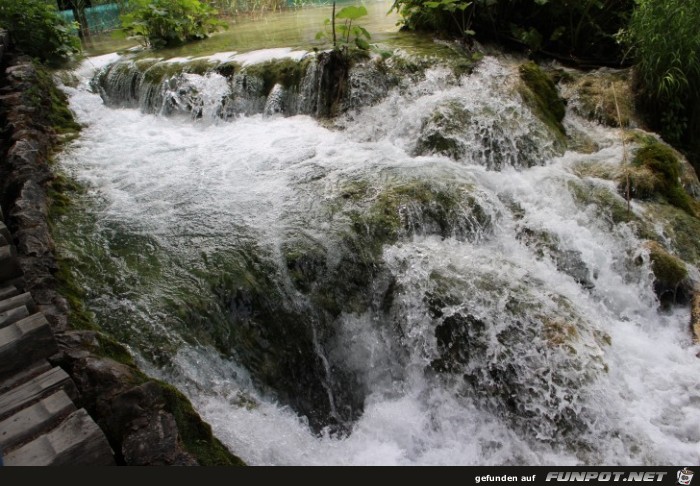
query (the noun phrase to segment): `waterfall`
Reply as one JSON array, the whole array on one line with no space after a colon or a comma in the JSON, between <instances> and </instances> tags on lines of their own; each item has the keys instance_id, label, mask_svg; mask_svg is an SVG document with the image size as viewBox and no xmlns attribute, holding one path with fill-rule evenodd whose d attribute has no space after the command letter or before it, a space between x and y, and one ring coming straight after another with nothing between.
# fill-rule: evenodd
<instances>
[{"instance_id":1,"label":"waterfall","mask_svg":"<svg viewBox=\"0 0 700 486\"><path fill-rule=\"evenodd\" d=\"M325 63L306 53L292 58L219 58L181 64L110 57L90 61L76 71L83 83L65 89L85 131L59 157L59 167L88 188L55 226L58 251L76 263L89 308L104 329L126 343L146 372L169 381L186 393L223 442L251 464L660 464L698 461L700 434L700 361L688 331L689 309L682 304L661 302L656 289L651 242L682 259L691 279L697 278L695 243L682 235L700 226L696 219L664 202L634 199L629 213L617 187L624 151L654 136L641 132L624 148L618 131L582 118L570 106L563 123L568 141L528 101L516 60L488 56L465 75L448 63L397 54L393 59L370 58L349 68L346 87L330 102L320 98ZM338 117L322 120L325 108L337 102Z\"/></svg>"}]
</instances>

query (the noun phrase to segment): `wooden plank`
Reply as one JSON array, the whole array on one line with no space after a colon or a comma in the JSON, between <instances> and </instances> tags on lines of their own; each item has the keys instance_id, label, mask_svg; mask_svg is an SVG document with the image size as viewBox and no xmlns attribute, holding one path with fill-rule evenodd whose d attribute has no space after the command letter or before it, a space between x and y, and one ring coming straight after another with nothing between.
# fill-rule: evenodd
<instances>
[{"instance_id":1,"label":"wooden plank","mask_svg":"<svg viewBox=\"0 0 700 486\"><path fill-rule=\"evenodd\" d=\"M31 406L12 415L0 422L0 449L6 453L17 446L34 438L41 433L46 432L53 428L64 418L76 410L74 404L62 389L57 392L45 398Z\"/></svg>"},{"instance_id":2,"label":"wooden plank","mask_svg":"<svg viewBox=\"0 0 700 486\"><path fill-rule=\"evenodd\" d=\"M34 363L20 372L13 375L5 381L0 382L0 394L1 394L24 383L41 374L52 369L52 367L47 360L43 359Z\"/></svg>"},{"instance_id":3,"label":"wooden plank","mask_svg":"<svg viewBox=\"0 0 700 486\"><path fill-rule=\"evenodd\" d=\"M51 328L43 314L37 313L8 326L0 329L0 380L4 380L39 360L48 358L59 351Z\"/></svg>"},{"instance_id":4,"label":"wooden plank","mask_svg":"<svg viewBox=\"0 0 700 486\"><path fill-rule=\"evenodd\" d=\"M0 301L12 297L16 296L20 294L20 292L15 286L11 285L0 288Z\"/></svg>"},{"instance_id":5,"label":"wooden plank","mask_svg":"<svg viewBox=\"0 0 700 486\"><path fill-rule=\"evenodd\" d=\"M22 271L18 261L13 247L9 245L0 247L0 282L16 278L22 275Z\"/></svg>"},{"instance_id":6,"label":"wooden plank","mask_svg":"<svg viewBox=\"0 0 700 486\"><path fill-rule=\"evenodd\" d=\"M29 311L25 305L3 312L0 312L0 329L4 328L29 316L30 315Z\"/></svg>"},{"instance_id":7,"label":"wooden plank","mask_svg":"<svg viewBox=\"0 0 700 486\"><path fill-rule=\"evenodd\" d=\"M77 397L77 391L72 381L65 371L57 367L38 376L27 382L12 389L0 396L0 419L3 419L16 412L53 393L59 389L63 389L71 399L75 400Z\"/></svg>"},{"instance_id":8,"label":"wooden plank","mask_svg":"<svg viewBox=\"0 0 700 486\"><path fill-rule=\"evenodd\" d=\"M103 433L83 408L72 414L62 423L52 431L17 449L8 453L5 458L5 466L51 466L74 465L92 466L115 465L113 454Z\"/></svg>"},{"instance_id":9,"label":"wooden plank","mask_svg":"<svg viewBox=\"0 0 700 486\"><path fill-rule=\"evenodd\" d=\"M36 306L30 293L27 292L4 300L0 301L0 312L4 312L11 309L25 305L31 311L35 311Z\"/></svg>"}]
</instances>

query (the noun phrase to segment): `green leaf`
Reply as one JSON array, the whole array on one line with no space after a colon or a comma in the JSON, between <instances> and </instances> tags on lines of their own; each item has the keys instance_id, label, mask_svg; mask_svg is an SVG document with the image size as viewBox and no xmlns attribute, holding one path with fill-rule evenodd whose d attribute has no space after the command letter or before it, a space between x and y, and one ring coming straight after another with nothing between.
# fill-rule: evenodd
<instances>
[{"instance_id":1,"label":"green leaf","mask_svg":"<svg viewBox=\"0 0 700 486\"><path fill-rule=\"evenodd\" d=\"M356 39L355 37L355 42L358 48L362 50L368 50L370 49L370 45L366 40L359 37L357 37Z\"/></svg>"},{"instance_id":2,"label":"green leaf","mask_svg":"<svg viewBox=\"0 0 700 486\"><path fill-rule=\"evenodd\" d=\"M336 18L340 19L344 19L355 20L364 16L368 15L367 9L363 6L347 6L342 9L336 14Z\"/></svg>"},{"instance_id":3,"label":"green leaf","mask_svg":"<svg viewBox=\"0 0 700 486\"><path fill-rule=\"evenodd\" d=\"M363 27L359 26L356 27L358 27L360 31L362 36L369 40L371 37L370 33Z\"/></svg>"}]
</instances>

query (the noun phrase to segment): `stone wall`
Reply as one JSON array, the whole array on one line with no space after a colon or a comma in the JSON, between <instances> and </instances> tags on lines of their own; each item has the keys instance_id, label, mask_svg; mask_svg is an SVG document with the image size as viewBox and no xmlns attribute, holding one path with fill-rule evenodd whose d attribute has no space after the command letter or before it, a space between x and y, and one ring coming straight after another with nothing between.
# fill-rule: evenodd
<instances>
[{"instance_id":1,"label":"stone wall","mask_svg":"<svg viewBox=\"0 0 700 486\"><path fill-rule=\"evenodd\" d=\"M50 208L61 187L51 168L51 157L61 141L80 129L72 119L64 95L56 88L51 72L27 58L15 55L8 47L7 36L0 32L0 129L0 202L9 230L6 235L13 242L23 277L17 284L22 292L31 292L39 312L45 315L58 341L58 352L48 360L67 371L78 389L77 405L86 409L105 433L119 463L130 465L243 465L242 461L227 450L212 434L209 425L203 422L184 395L165 383L151 379L137 369L126 349L99 331L99 326L89 330L75 329L70 320L71 306L59 291L58 268L49 224Z\"/></svg>"}]
</instances>

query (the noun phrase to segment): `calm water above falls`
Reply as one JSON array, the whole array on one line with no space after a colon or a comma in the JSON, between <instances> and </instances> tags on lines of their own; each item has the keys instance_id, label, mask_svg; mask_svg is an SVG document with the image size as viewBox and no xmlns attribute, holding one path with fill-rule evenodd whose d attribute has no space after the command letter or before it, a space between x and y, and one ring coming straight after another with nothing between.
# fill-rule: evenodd
<instances>
[{"instance_id":1,"label":"calm water above falls","mask_svg":"<svg viewBox=\"0 0 700 486\"><path fill-rule=\"evenodd\" d=\"M87 129L60 157L60 167L89 188L57 228L59 251L74 260L74 272L87 291L88 304L104 327L128 345L144 368L184 390L221 440L250 464L672 464L697 462L700 454L700 360L688 334L688 308L659 311L648 260L634 232L625 223L612 227L590 206L579 204L572 195L572 184L584 184L574 169L587 162L616 167L623 158L618 133L567 115L567 128L585 133L601 148L589 154L568 151L561 157L510 85L517 71L509 62L487 56L473 74L456 81L445 68L428 69L423 80L393 91L382 102L340 118L332 128L307 116L249 116L221 122L213 108L196 121L107 107L87 85L102 57L81 67L82 84L69 92L72 107ZM263 343L266 355L244 332L225 329L264 321L260 301L279 313L272 316L308 331L314 374L299 378L317 384L324 401L322 416L334 427L321 428L306 399L294 397L294 388L265 367L274 367L275 341ZM460 135L466 152L457 159L416 153L429 113L456 104L472 113L472 128ZM380 240L370 270L358 277L347 261L366 266L368 257L356 258L351 240L373 245L375 219L392 197L398 199L401 227L396 238ZM364 293L355 287L338 309L326 303L332 284L344 289L346 279L367 283ZM228 89L218 78L201 76L201 91ZM522 235L546 235L545 251ZM587 182L614 193L610 182L598 179Z\"/></svg>"}]
</instances>

